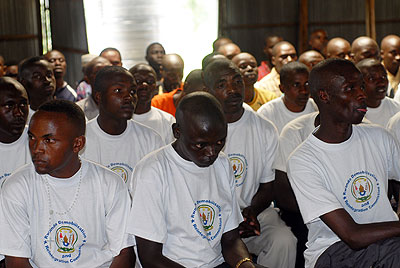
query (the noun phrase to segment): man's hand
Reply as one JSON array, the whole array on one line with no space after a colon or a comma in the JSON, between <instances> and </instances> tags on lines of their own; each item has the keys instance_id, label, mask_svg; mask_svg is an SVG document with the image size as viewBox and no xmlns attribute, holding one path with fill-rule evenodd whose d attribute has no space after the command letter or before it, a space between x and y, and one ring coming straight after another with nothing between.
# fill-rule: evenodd
<instances>
[{"instance_id":1,"label":"man's hand","mask_svg":"<svg viewBox=\"0 0 400 268\"><path fill-rule=\"evenodd\" d=\"M243 209L242 213L244 220L239 226L239 234L241 238L245 238L257 235L260 235L260 225L257 219L257 216L251 206L250 206Z\"/></svg>"}]
</instances>

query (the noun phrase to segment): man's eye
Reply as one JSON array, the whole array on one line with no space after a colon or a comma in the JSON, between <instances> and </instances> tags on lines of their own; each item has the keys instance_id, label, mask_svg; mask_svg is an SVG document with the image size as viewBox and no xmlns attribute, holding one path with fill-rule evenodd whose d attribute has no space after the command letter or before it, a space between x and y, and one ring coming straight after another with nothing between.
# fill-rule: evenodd
<instances>
[{"instance_id":1,"label":"man's eye","mask_svg":"<svg viewBox=\"0 0 400 268\"><path fill-rule=\"evenodd\" d=\"M222 145L224 144L225 140L224 139L222 140L217 141L217 145L221 146Z\"/></svg>"},{"instance_id":2,"label":"man's eye","mask_svg":"<svg viewBox=\"0 0 400 268\"><path fill-rule=\"evenodd\" d=\"M202 149L206 146L205 145L204 143L199 143L194 145L196 146L195 147L198 149Z\"/></svg>"},{"instance_id":3,"label":"man's eye","mask_svg":"<svg viewBox=\"0 0 400 268\"><path fill-rule=\"evenodd\" d=\"M113 90L115 91L113 92L117 93L121 92L121 89L119 88L117 88Z\"/></svg>"}]
</instances>

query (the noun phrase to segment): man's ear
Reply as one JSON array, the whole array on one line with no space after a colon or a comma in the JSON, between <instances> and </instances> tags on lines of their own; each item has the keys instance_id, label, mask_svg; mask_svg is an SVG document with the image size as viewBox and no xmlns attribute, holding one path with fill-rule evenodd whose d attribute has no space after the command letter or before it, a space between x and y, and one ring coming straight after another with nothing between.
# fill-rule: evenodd
<instances>
[{"instance_id":1,"label":"man's ear","mask_svg":"<svg viewBox=\"0 0 400 268\"><path fill-rule=\"evenodd\" d=\"M285 89L283 85L281 84L279 84L279 88L282 93L284 94L285 93Z\"/></svg>"},{"instance_id":2,"label":"man's ear","mask_svg":"<svg viewBox=\"0 0 400 268\"><path fill-rule=\"evenodd\" d=\"M350 55L351 60L354 61L355 54L351 52Z\"/></svg>"},{"instance_id":3,"label":"man's ear","mask_svg":"<svg viewBox=\"0 0 400 268\"><path fill-rule=\"evenodd\" d=\"M73 151L74 153L78 153L84 148L86 140L85 136L81 135L83 136L79 136L75 138L73 145Z\"/></svg>"},{"instance_id":4,"label":"man's ear","mask_svg":"<svg viewBox=\"0 0 400 268\"><path fill-rule=\"evenodd\" d=\"M99 104L101 99L101 92L97 91L95 91L94 94L94 98L97 104Z\"/></svg>"},{"instance_id":5,"label":"man's ear","mask_svg":"<svg viewBox=\"0 0 400 268\"><path fill-rule=\"evenodd\" d=\"M273 65L273 66L277 65L275 63L275 56L272 56L271 58L271 62Z\"/></svg>"},{"instance_id":6,"label":"man's ear","mask_svg":"<svg viewBox=\"0 0 400 268\"><path fill-rule=\"evenodd\" d=\"M180 135L180 127L178 123L173 123L172 125L172 129L174 137L177 139L179 139Z\"/></svg>"},{"instance_id":7,"label":"man's ear","mask_svg":"<svg viewBox=\"0 0 400 268\"><path fill-rule=\"evenodd\" d=\"M326 103L328 103L330 98L329 99L329 94L325 91L327 90L322 90L322 89L318 91L318 96L321 102Z\"/></svg>"}]
</instances>

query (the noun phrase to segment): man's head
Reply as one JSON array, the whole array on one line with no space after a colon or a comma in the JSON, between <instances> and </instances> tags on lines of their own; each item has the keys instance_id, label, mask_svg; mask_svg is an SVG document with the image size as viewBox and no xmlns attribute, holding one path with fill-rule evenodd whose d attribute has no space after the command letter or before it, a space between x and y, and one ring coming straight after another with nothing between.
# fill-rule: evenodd
<instances>
[{"instance_id":1,"label":"man's head","mask_svg":"<svg viewBox=\"0 0 400 268\"><path fill-rule=\"evenodd\" d=\"M79 163L79 151L84 147L85 141L85 117L83 111L76 104L69 101L61 100L53 100L40 106L38 110L33 116L30 122L28 131L29 139L29 147L32 159L36 172L40 174L48 174L55 177L62 178L68 178L74 174L74 169Z\"/></svg>"},{"instance_id":2,"label":"man's head","mask_svg":"<svg viewBox=\"0 0 400 268\"><path fill-rule=\"evenodd\" d=\"M295 112L299 112L303 111L309 99L310 94L308 86L308 80L309 72L307 67L305 64L298 62L290 62L282 67L280 75L280 89L284 95L283 94L283 99L284 103L289 110Z\"/></svg>"},{"instance_id":3,"label":"man's head","mask_svg":"<svg viewBox=\"0 0 400 268\"><path fill-rule=\"evenodd\" d=\"M384 37L382 41L381 42L381 56L383 60L385 67L391 74L396 75L398 71L400 64L400 37L396 35L389 35L385 37Z\"/></svg>"},{"instance_id":4,"label":"man's head","mask_svg":"<svg viewBox=\"0 0 400 268\"><path fill-rule=\"evenodd\" d=\"M367 58L374 58L378 60L380 60L379 48L377 43L376 42L376 41L369 37L365 36L361 36L361 37L356 38L353 42L351 46L351 56L354 63L356 64L360 61Z\"/></svg>"},{"instance_id":5,"label":"man's head","mask_svg":"<svg viewBox=\"0 0 400 268\"><path fill-rule=\"evenodd\" d=\"M231 59L242 51L240 49L236 44L232 43L227 43L227 44L220 46L217 52L223 55L229 59Z\"/></svg>"},{"instance_id":6,"label":"man's head","mask_svg":"<svg viewBox=\"0 0 400 268\"><path fill-rule=\"evenodd\" d=\"M223 108L225 114L235 114L243 110L242 106L244 98L244 90L245 88L243 79L239 69L233 62L227 59L216 59L208 64L203 72L203 80L209 92L216 97L221 104Z\"/></svg>"},{"instance_id":7,"label":"man's head","mask_svg":"<svg viewBox=\"0 0 400 268\"><path fill-rule=\"evenodd\" d=\"M360 72L353 63L347 60L339 59L334 58L326 60L316 65L310 73L309 80L309 85L312 97L318 106L321 116L321 125L323 119L330 118L331 122L338 123L357 124L361 122L366 112L366 97L363 88L363 83L362 76Z\"/></svg>"},{"instance_id":8,"label":"man's head","mask_svg":"<svg viewBox=\"0 0 400 268\"><path fill-rule=\"evenodd\" d=\"M149 64L151 66L157 71L159 70L162 62L162 59L165 54L165 50L163 46L160 43L156 42L155 43L151 43L146 49L146 54L145 58L146 60Z\"/></svg>"},{"instance_id":9,"label":"man's head","mask_svg":"<svg viewBox=\"0 0 400 268\"><path fill-rule=\"evenodd\" d=\"M182 92L177 103L179 103L183 97L191 93L201 91L206 91L206 87L203 81L202 75L203 73L204 72L200 69L195 69L190 72L187 76L184 83Z\"/></svg>"},{"instance_id":10,"label":"man's head","mask_svg":"<svg viewBox=\"0 0 400 268\"><path fill-rule=\"evenodd\" d=\"M53 67L54 77L55 75L56 80L61 79L65 76L67 67L67 63L66 62L65 57L60 51L56 50L53 50L45 54L45 58L50 62Z\"/></svg>"},{"instance_id":11,"label":"man's head","mask_svg":"<svg viewBox=\"0 0 400 268\"><path fill-rule=\"evenodd\" d=\"M298 61L306 65L309 71L317 64L323 60L324 60L324 57L318 52L314 50L310 50L301 54Z\"/></svg>"},{"instance_id":12,"label":"man's head","mask_svg":"<svg viewBox=\"0 0 400 268\"><path fill-rule=\"evenodd\" d=\"M283 41L278 43L273 47L272 54L271 62L275 67L277 72L280 73L282 66L290 62L298 60L297 59L297 55L296 50L293 45L286 41Z\"/></svg>"},{"instance_id":13,"label":"man's head","mask_svg":"<svg viewBox=\"0 0 400 268\"><path fill-rule=\"evenodd\" d=\"M280 42L283 41L283 38L279 36L275 35L271 36L267 36L264 40L264 46L263 51L266 56L267 60L270 61L272 57L272 50L275 45Z\"/></svg>"},{"instance_id":14,"label":"man's head","mask_svg":"<svg viewBox=\"0 0 400 268\"><path fill-rule=\"evenodd\" d=\"M28 96L26 92L24 87L18 82L16 80L9 77L0 77L0 142L5 143L10 143L15 141L21 136L26 124L27 119L29 111L28 102Z\"/></svg>"},{"instance_id":15,"label":"man's head","mask_svg":"<svg viewBox=\"0 0 400 268\"><path fill-rule=\"evenodd\" d=\"M236 64L240 71L243 77L245 85L254 85L255 82L257 82L258 75L258 71L257 62L255 58L251 54L247 53L241 53L237 55L232 59L232 62Z\"/></svg>"},{"instance_id":16,"label":"man's head","mask_svg":"<svg viewBox=\"0 0 400 268\"><path fill-rule=\"evenodd\" d=\"M232 43L232 40L226 37L220 37L216 39L213 43L213 50L214 52L218 51L219 48L224 45L230 43Z\"/></svg>"},{"instance_id":17,"label":"man's head","mask_svg":"<svg viewBox=\"0 0 400 268\"><path fill-rule=\"evenodd\" d=\"M0 55L0 76L1 78L4 74L5 76L5 61L3 57L3 56Z\"/></svg>"},{"instance_id":18,"label":"man's head","mask_svg":"<svg viewBox=\"0 0 400 268\"><path fill-rule=\"evenodd\" d=\"M225 56L216 52L213 52L205 56L202 60L202 69L204 70L207 65L213 60L219 58L226 58Z\"/></svg>"},{"instance_id":19,"label":"man's head","mask_svg":"<svg viewBox=\"0 0 400 268\"><path fill-rule=\"evenodd\" d=\"M129 71L133 76L137 85L137 92L138 104L143 103L150 103L152 98L156 93L156 86L157 76L154 70L149 64L139 63L132 67Z\"/></svg>"},{"instance_id":20,"label":"man's head","mask_svg":"<svg viewBox=\"0 0 400 268\"><path fill-rule=\"evenodd\" d=\"M220 103L211 95L205 92L194 92L184 97L178 105L176 113L176 123L173 124L173 132L176 139L173 146L176 151L182 158L195 164L200 167L208 167L214 163L225 144L227 133L227 123Z\"/></svg>"},{"instance_id":21,"label":"man's head","mask_svg":"<svg viewBox=\"0 0 400 268\"><path fill-rule=\"evenodd\" d=\"M160 71L163 78L163 81L164 89L168 92L180 87L182 82L183 77L184 63L181 57L177 54L167 54L163 56L163 57Z\"/></svg>"},{"instance_id":22,"label":"man's head","mask_svg":"<svg viewBox=\"0 0 400 268\"><path fill-rule=\"evenodd\" d=\"M327 45L327 58L340 58L348 60L350 60L350 54L351 50L350 43L346 40L342 38L338 37L330 40Z\"/></svg>"},{"instance_id":23,"label":"man's head","mask_svg":"<svg viewBox=\"0 0 400 268\"><path fill-rule=\"evenodd\" d=\"M95 98L99 106L99 117L115 120L127 120L131 118L135 109L137 100L136 89L137 85L131 73L124 68L119 66L106 66L97 73L94 84L95 92Z\"/></svg>"},{"instance_id":24,"label":"man's head","mask_svg":"<svg viewBox=\"0 0 400 268\"><path fill-rule=\"evenodd\" d=\"M18 79L18 62L14 60L10 60L5 63L6 68L5 72L5 76L11 77L12 78L16 80Z\"/></svg>"},{"instance_id":25,"label":"man's head","mask_svg":"<svg viewBox=\"0 0 400 268\"><path fill-rule=\"evenodd\" d=\"M309 44L311 49L314 50L315 50L323 54L325 53L326 47L326 46L328 42L327 32L325 30L321 29L317 29L312 32L309 39Z\"/></svg>"},{"instance_id":26,"label":"man's head","mask_svg":"<svg viewBox=\"0 0 400 268\"><path fill-rule=\"evenodd\" d=\"M105 58L103 57L98 56L91 60L85 67L85 77L87 77L88 81L86 82L91 85L93 90L95 90L93 87L96 75L101 69L107 66L112 66L111 62Z\"/></svg>"},{"instance_id":27,"label":"man's head","mask_svg":"<svg viewBox=\"0 0 400 268\"><path fill-rule=\"evenodd\" d=\"M23 61L19 67L19 81L25 88L32 106L34 102L38 106L42 104L50 99L52 99L55 91L56 85L55 76L54 78L53 68L49 62L42 57L33 57ZM34 107L35 110L38 107Z\"/></svg>"},{"instance_id":28,"label":"man's head","mask_svg":"<svg viewBox=\"0 0 400 268\"><path fill-rule=\"evenodd\" d=\"M99 56L103 57L109 60L112 65L115 66L122 66L122 59L120 51L118 49L110 47L109 47L107 48L106 48L101 52Z\"/></svg>"},{"instance_id":29,"label":"man's head","mask_svg":"<svg viewBox=\"0 0 400 268\"><path fill-rule=\"evenodd\" d=\"M356 65L361 72L364 80L365 93L367 97L366 101L369 107L371 103L378 103L378 107L381 100L385 98L387 90L388 85L388 81L386 72L384 67L381 62L377 60L372 58L368 58L361 61Z\"/></svg>"}]
</instances>

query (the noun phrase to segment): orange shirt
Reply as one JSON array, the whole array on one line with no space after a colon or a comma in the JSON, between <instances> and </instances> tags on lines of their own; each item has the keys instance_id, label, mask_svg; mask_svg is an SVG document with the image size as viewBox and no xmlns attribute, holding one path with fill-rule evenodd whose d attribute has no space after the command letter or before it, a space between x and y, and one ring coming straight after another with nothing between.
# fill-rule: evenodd
<instances>
[{"instance_id":1,"label":"orange shirt","mask_svg":"<svg viewBox=\"0 0 400 268\"><path fill-rule=\"evenodd\" d=\"M154 96L151 101L152 106L162 110L169 113L174 116L176 112L176 108L173 101L173 97L178 91L182 91L181 87L176 89L170 92L159 95Z\"/></svg>"}]
</instances>

